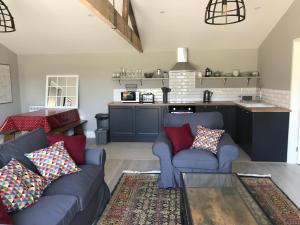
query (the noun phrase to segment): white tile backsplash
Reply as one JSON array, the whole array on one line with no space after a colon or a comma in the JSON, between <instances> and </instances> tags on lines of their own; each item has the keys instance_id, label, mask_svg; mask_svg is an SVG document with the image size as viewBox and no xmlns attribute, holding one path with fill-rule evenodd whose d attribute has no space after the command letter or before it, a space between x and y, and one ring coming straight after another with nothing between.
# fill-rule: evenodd
<instances>
[{"instance_id":1,"label":"white tile backsplash","mask_svg":"<svg viewBox=\"0 0 300 225\"><path fill-rule=\"evenodd\" d=\"M267 89L262 89L262 97L263 101L282 107L286 108L290 108L290 92L289 90L285 90Z\"/></svg>"},{"instance_id":2,"label":"white tile backsplash","mask_svg":"<svg viewBox=\"0 0 300 225\"><path fill-rule=\"evenodd\" d=\"M169 95L169 101L176 102L185 102L202 101L203 97L203 92L207 89L205 88L194 88L190 89L183 90L177 89L172 89L171 93ZM213 96L212 97L212 101L236 101L240 99L239 97L241 94L241 88L210 88L209 90L214 92ZM160 88L155 88L151 89L137 89L142 93L152 92L155 96L155 101L162 101L162 92ZM126 90L124 89L114 89L113 92L114 97L114 101L121 101L121 92ZM256 93L256 88L243 88L243 94L255 95Z\"/></svg>"}]
</instances>

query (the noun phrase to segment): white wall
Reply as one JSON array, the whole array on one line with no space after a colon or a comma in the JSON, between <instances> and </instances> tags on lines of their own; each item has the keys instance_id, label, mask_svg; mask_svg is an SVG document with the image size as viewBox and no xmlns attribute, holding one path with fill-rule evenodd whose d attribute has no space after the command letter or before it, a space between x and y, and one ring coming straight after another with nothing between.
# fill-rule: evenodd
<instances>
[{"instance_id":1,"label":"white wall","mask_svg":"<svg viewBox=\"0 0 300 225\"><path fill-rule=\"evenodd\" d=\"M290 90L291 86L291 72L293 45L293 40L300 37L300 0L295 0L294 2L286 13L281 19L259 48L258 53L258 68L261 74L262 78L262 84L263 88L272 89L286 90Z\"/></svg>"},{"instance_id":2,"label":"white wall","mask_svg":"<svg viewBox=\"0 0 300 225\"><path fill-rule=\"evenodd\" d=\"M10 66L11 75L12 87L12 92L13 102L11 103L0 104L0 124L2 124L7 116L9 115L16 114L21 112L20 101L19 85L18 74L18 66L17 55L13 52L1 44L0 45L0 63L3 64L9 64ZM2 142L2 137L0 134L0 142Z\"/></svg>"}]
</instances>

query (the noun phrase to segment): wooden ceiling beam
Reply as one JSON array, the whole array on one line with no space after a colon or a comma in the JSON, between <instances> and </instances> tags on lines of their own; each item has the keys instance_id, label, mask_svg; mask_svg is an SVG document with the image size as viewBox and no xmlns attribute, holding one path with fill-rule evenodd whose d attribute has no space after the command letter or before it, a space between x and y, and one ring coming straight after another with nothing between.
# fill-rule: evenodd
<instances>
[{"instance_id":1,"label":"wooden ceiling beam","mask_svg":"<svg viewBox=\"0 0 300 225\"><path fill-rule=\"evenodd\" d=\"M130 4L131 6L130 0L123 0L123 7L122 16L124 20L124 21L128 23L129 8Z\"/></svg>"},{"instance_id":2,"label":"wooden ceiling beam","mask_svg":"<svg viewBox=\"0 0 300 225\"><path fill-rule=\"evenodd\" d=\"M133 30L136 34L139 38L140 37L139 34L139 33L135 17L131 2L129 2L129 15L131 23Z\"/></svg>"},{"instance_id":3,"label":"wooden ceiling beam","mask_svg":"<svg viewBox=\"0 0 300 225\"><path fill-rule=\"evenodd\" d=\"M128 18L126 22L123 17L119 14L112 4L107 0L81 0L81 2L87 6L90 10L113 29L123 38L137 50L141 53L143 52L142 44L141 43L135 20L131 18L134 17L132 7L130 1L129 2L128 14L130 18L132 25L133 29L128 25ZM135 25L132 24L134 23L135 23ZM131 6L131 11L130 9Z\"/></svg>"}]
</instances>

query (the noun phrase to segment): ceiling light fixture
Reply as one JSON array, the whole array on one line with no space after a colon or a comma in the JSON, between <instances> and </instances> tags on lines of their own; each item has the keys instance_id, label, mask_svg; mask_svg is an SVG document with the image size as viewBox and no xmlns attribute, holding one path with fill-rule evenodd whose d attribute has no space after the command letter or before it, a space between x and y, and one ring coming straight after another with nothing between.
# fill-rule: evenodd
<instances>
[{"instance_id":1,"label":"ceiling light fixture","mask_svg":"<svg viewBox=\"0 0 300 225\"><path fill-rule=\"evenodd\" d=\"M246 10L245 5L243 0L209 0L209 2L206 8L205 19L205 23L212 25L223 25L232 24L236 23L241 22L246 19Z\"/></svg>"},{"instance_id":2,"label":"ceiling light fixture","mask_svg":"<svg viewBox=\"0 0 300 225\"><path fill-rule=\"evenodd\" d=\"M0 31L1 33L8 32L12 32L16 31L14 20L14 19L11 14L8 8L2 0L0 0Z\"/></svg>"}]
</instances>

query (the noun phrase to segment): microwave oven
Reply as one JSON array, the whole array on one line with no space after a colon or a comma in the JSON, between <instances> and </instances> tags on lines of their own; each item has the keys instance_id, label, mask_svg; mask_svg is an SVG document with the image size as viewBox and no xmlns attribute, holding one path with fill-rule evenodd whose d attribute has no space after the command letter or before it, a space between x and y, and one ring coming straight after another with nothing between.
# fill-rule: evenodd
<instances>
[{"instance_id":1,"label":"microwave oven","mask_svg":"<svg viewBox=\"0 0 300 225\"><path fill-rule=\"evenodd\" d=\"M134 103L139 103L140 101L140 92L134 91L123 91L125 92L121 92L121 102Z\"/></svg>"}]
</instances>

